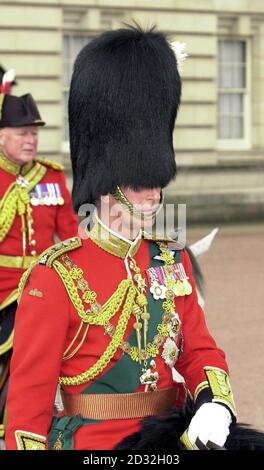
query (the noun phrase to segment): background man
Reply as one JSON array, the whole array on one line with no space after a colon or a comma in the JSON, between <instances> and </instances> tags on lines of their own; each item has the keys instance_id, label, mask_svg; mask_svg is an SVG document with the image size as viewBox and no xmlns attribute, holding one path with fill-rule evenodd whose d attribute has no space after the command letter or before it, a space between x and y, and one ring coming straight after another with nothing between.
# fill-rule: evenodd
<instances>
[{"instance_id":1,"label":"background man","mask_svg":"<svg viewBox=\"0 0 264 470\"><path fill-rule=\"evenodd\" d=\"M13 340L13 326L16 308L17 290L20 277L23 273L44 249L53 244L55 233L62 240L77 234L78 226L78 220L72 209L70 195L66 187L65 179L62 166L36 157L38 144L38 133L39 127L44 125L33 97L29 93L20 97L8 94L9 86L13 80L12 74L8 73L4 75L0 91L0 240L0 438L4 431L4 408L7 389L9 364Z\"/></svg>"}]
</instances>

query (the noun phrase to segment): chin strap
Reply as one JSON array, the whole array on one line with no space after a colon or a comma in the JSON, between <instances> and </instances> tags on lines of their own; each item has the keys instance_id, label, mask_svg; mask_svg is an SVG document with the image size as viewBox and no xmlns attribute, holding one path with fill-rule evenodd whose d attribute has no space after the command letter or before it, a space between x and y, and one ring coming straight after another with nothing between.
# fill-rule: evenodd
<instances>
[{"instance_id":1,"label":"chin strap","mask_svg":"<svg viewBox=\"0 0 264 470\"><path fill-rule=\"evenodd\" d=\"M131 215L136 217L139 218L144 219L144 215L143 212L139 211L140 210L135 209L135 207L127 198L124 194L119 186L117 186L116 190L112 193L113 197L120 203L124 206ZM163 206L163 200L164 202L163 193L161 190L161 196L159 206L157 209L151 216L152 217L156 216L159 213Z\"/></svg>"}]
</instances>

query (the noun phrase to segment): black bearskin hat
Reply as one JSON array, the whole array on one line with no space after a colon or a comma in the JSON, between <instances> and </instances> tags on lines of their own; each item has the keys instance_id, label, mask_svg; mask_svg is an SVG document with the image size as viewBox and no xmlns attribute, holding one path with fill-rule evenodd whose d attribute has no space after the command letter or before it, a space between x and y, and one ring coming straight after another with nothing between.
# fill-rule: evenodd
<instances>
[{"instance_id":1,"label":"black bearskin hat","mask_svg":"<svg viewBox=\"0 0 264 470\"><path fill-rule=\"evenodd\" d=\"M77 57L71 82L69 104L70 145L74 179L73 192L73 203L76 210L84 203L93 203L102 195L114 192L117 186L130 187L134 189L160 187L165 187L176 174L176 166L172 138L173 130L181 95L181 82L174 53L164 35L152 29L145 32L138 27L106 32L88 43L81 51Z\"/></svg>"}]
</instances>

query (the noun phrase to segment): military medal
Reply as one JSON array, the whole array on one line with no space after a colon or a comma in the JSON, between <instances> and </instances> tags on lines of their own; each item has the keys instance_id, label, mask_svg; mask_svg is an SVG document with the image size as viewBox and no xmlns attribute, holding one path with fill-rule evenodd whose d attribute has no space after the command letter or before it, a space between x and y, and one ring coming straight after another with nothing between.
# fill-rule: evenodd
<instances>
[{"instance_id":1,"label":"military medal","mask_svg":"<svg viewBox=\"0 0 264 470\"><path fill-rule=\"evenodd\" d=\"M187 278L183 280L182 284L183 284L186 295L190 295L192 292L192 287L190 283Z\"/></svg>"},{"instance_id":2,"label":"military medal","mask_svg":"<svg viewBox=\"0 0 264 470\"><path fill-rule=\"evenodd\" d=\"M183 293L179 295L190 295L192 292L192 287L189 281L182 263L178 263L174 265L174 271L177 277L181 284L181 286L178 286L179 290Z\"/></svg>"},{"instance_id":3,"label":"military medal","mask_svg":"<svg viewBox=\"0 0 264 470\"><path fill-rule=\"evenodd\" d=\"M181 322L178 313L172 313L170 317L169 328L169 336L175 340L177 339L180 328Z\"/></svg>"},{"instance_id":4,"label":"military medal","mask_svg":"<svg viewBox=\"0 0 264 470\"><path fill-rule=\"evenodd\" d=\"M51 204L51 199L48 186L47 184L42 184L41 186L43 187L43 191L44 199L43 197L44 203L44 205L46 205L50 206Z\"/></svg>"},{"instance_id":5,"label":"military medal","mask_svg":"<svg viewBox=\"0 0 264 470\"><path fill-rule=\"evenodd\" d=\"M46 191L47 197L49 204L47 205L53 205L53 197L51 185L52 184L48 183L46 185Z\"/></svg>"},{"instance_id":6,"label":"military medal","mask_svg":"<svg viewBox=\"0 0 264 470\"><path fill-rule=\"evenodd\" d=\"M150 268L146 271L151 294L152 294L155 300L165 299L167 290L169 288L171 288L176 296L179 297L192 294L192 287L190 283L183 267L182 263L176 263L168 266L159 266L154 268Z\"/></svg>"},{"instance_id":7,"label":"military medal","mask_svg":"<svg viewBox=\"0 0 264 470\"><path fill-rule=\"evenodd\" d=\"M64 203L64 198L63 198L61 193L60 186L58 183L55 183L54 186L56 194L57 202L59 205L63 205Z\"/></svg>"},{"instance_id":8,"label":"military medal","mask_svg":"<svg viewBox=\"0 0 264 470\"><path fill-rule=\"evenodd\" d=\"M53 205L57 205L58 203L58 202L57 198L54 184L52 184L52 195Z\"/></svg>"},{"instance_id":9,"label":"military medal","mask_svg":"<svg viewBox=\"0 0 264 470\"><path fill-rule=\"evenodd\" d=\"M44 203L44 201L42 197L42 191L41 184L37 184L34 189L37 201L39 201L35 204L38 205L43 205Z\"/></svg>"},{"instance_id":10,"label":"military medal","mask_svg":"<svg viewBox=\"0 0 264 470\"><path fill-rule=\"evenodd\" d=\"M49 183L48 185L47 183L48 192L50 196L51 205L57 205L57 199L55 191L55 188L53 183Z\"/></svg>"},{"instance_id":11,"label":"military medal","mask_svg":"<svg viewBox=\"0 0 264 470\"><path fill-rule=\"evenodd\" d=\"M159 377L159 375L157 371L154 372L149 369L142 369L142 374L140 377L140 381L142 385L151 385L151 389L154 390L157 388L156 385L158 381Z\"/></svg>"},{"instance_id":12,"label":"military medal","mask_svg":"<svg viewBox=\"0 0 264 470\"><path fill-rule=\"evenodd\" d=\"M175 364L177 360L179 352L179 349L176 344L175 341L168 337L165 342L163 346L163 351L161 355L165 362L170 368L174 367Z\"/></svg>"},{"instance_id":13,"label":"military medal","mask_svg":"<svg viewBox=\"0 0 264 470\"><path fill-rule=\"evenodd\" d=\"M29 183L27 179L20 175L18 175L16 179L16 182L20 187L25 188L27 187Z\"/></svg>"},{"instance_id":14,"label":"military medal","mask_svg":"<svg viewBox=\"0 0 264 470\"><path fill-rule=\"evenodd\" d=\"M38 206L39 202L37 197L36 196L34 192L33 192L29 194L32 194L32 197L30 197L30 204L34 206Z\"/></svg>"},{"instance_id":15,"label":"military medal","mask_svg":"<svg viewBox=\"0 0 264 470\"><path fill-rule=\"evenodd\" d=\"M166 297L167 288L165 284L165 280L166 278L163 265L155 268L150 268L146 271L151 293L152 294L154 299L157 300L161 299L165 299Z\"/></svg>"},{"instance_id":16,"label":"military medal","mask_svg":"<svg viewBox=\"0 0 264 470\"><path fill-rule=\"evenodd\" d=\"M39 204L39 196L37 190L37 185L36 185L33 190L33 191L30 192L30 204L34 206L38 206Z\"/></svg>"},{"instance_id":17,"label":"military medal","mask_svg":"<svg viewBox=\"0 0 264 470\"><path fill-rule=\"evenodd\" d=\"M184 296L186 294L183 284L180 280L178 280L175 285L174 290L175 295L178 296Z\"/></svg>"},{"instance_id":18,"label":"military medal","mask_svg":"<svg viewBox=\"0 0 264 470\"><path fill-rule=\"evenodd\" d=\"M160 285L157 281L155 281L150 288L150 292L151 292L155 300L164 299L166 298L166 293L167 289L164 285Z\"/></svg>"}]
</instances>

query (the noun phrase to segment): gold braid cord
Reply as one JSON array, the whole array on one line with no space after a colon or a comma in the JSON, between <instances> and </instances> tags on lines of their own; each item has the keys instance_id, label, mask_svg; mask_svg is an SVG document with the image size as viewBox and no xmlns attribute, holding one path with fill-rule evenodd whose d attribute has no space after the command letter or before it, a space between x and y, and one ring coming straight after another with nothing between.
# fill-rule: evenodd
<instances>
[{"instance_id":1,"label":"gold braid cord","mask_svg":"<svg viewBox=\"0 0 264 470\"><path fill-rule=\"evenodd\" d=\"M54 268L61 278L63 283L65 286L70 298L73 305L82 321L91 325L105 326L109 320L113 317L120 308L124 300L126 294L129 288L134 283L129 279L122 280L117 289L107 302L102 306L100 310L99 315L91 314L89 310L85 310L83 303L78 293L78 291L72 278L67 270L58 260L53 263Z\"/></svg>"},{"instance_id":2,"label":"gold braid cord","mask_svg":"<svg viewBox=\"0 0 264 470\"><path fill-rule=\"evenodd\" d=\"M61 242L57 243L46 250L41 254L38 260L32 262L31 266L24 272L20 279L18 287L18 302L19 302L23 291L26 285L28 279L34 266L39 264L44 265L48 267L52 267L52 261L57 257L55 256L60 256L62 252L66 252L77 248L82 245L81 241L78 237L74 237Z\"/></svg>"},{"instance_id":3,"label":"gold braid cord","mask_svg":"<svg viewBox=\"0 0 264 470\"><path fill-rule=\"evenodd\" d=\"M147 338L145 332L150 314L146 311L147 300L141 291L140 285L145 286L138 267L132 259L130 267L135 273L134 280L131 278L122 280L113 294L102 306L96 300L97 296L95 292L90 289L88 283L83 277L83 270L72 261L67 254L63 254L53 261L52 265L60 277L66 289L70 299L81 320L81 324L74 338L64 353L63 359L66 360L77 352L83 343L82 339L72 353L68 354L78 337L84 324L100 326L104 327L106 333L110 338L110 342L100 358L87 371L75 376L61 376L58 382L63 385L77 386L88 382L100 374L107 366L119 347L136 362L157 356L160 346L168 337L173 315L172 308L173 300L169 297L164 304L164 314L161 322L157 327L157 333L151 343L147 343ZM142 326L138 313L144 324L144 351L141 351L141 341L140 332L136 331L138 340L138 347L132 347L123 339L131 316L136 316L135 329ZM163 259L168 269L174 261L174 257L167 251L167 247L163 244L159 244ZM120 315L116 328L109 322L121 309ZM174 297L172 290L168 287L168 292ZM85 303L90 305L89 309L85 309ZM138 284L136 288L134 281Z\"/></svg>"},{"instance_id":4,"label":"gold braid cord","mask_svg":"<svg viewBox=\"0 0 264 470\"><path fill-rule=\"evenodd\" d=\"M56 271L60 277L66 289L71 301L79 316L84 323L89 322L89 319L84 308L82 301L79 296L77 289L70 275L67 270L58 260L54 261L53 266Z\"/></svg>"},{"instance_id":5,"label":"gold braid cord","mask_svg":"<svg viewBox=\"0 0 264 470\"><path fill-rule=\"evenodd\" d=\"M22 217L25 215L27 207L29 203L29 193L38 182L43 178L47 171L47 168L39 163L36 163L33 168L29 171L25 177L28 183L27 188L19 186L16 182L12 183L4 195L0 203L0 242L2 242L8 233L12 225L17 214Z\"/></svg>"},{"instance_id":6,"label":"gold braid cord","mask_svg":"<svg viewBox=\"0 0 264 470\"><path fill-rule=\"evenodd\" d=\"M54 262L53 267L61 278L74 307L80 317L81 322L77 332L65 351L63 355L63 360L66 361L75 355L79 350L85 341L90 325L104 326L107 334L111 328L109 321L120 309L128 290L131 285L131 280L123 280L119 285L117 289L106 303L102 307L97 300L97 294L89 288L88 282L83 277L83 270L74 263L67 253L64 253ZM91 306L88 309L84 308L84 304ZM85 330L80 339L84 324ZM75 343L79 342L75 348L74 347Z\"/></svg>"},{"instance_id":7,"label":"gold braid cord","mask_svg":"<svg viewBox=\"0 0 264 470\"><path fill-rule=\"evenodd\" d=\"M117 350L122 342L128 323L133 307L134 301L137 291L135 287L131 281L131 285L128 290L126 299L114 334L108 346L102 355L95 364L86 371L76 376L68 377L60 377L58 382L62 385L68 385L75 386L83 384L88 382L94 378L104 370L114 356Z\"/></svg>"},{"instance_id":8,"label":"gold braid cord","mask_svg":"<svg viewBox=\"0 0 264 470\"><path fill-rule=\"evenodd\" d=\"M117 289L102 307L91 310L85 310L82 299L81 299L74 281L78 282L82 281L81 286L84 280L74 276L82 271L76 265L69 272L57 258L69 258L64 254L79 247L83 244L78 236L55 245L43 253L40 257L23 275L19 284L19 295L20 297L34 265L39 264L54 268L60 277L67 291L69 297L81 320L81 324L104 326L107 328L109 320L122 308L122 311L114 333L111 337L110 343L98 361L89 369L81 374L71 377L60 377L59 383L63 385L79 385L90 381L104 370L114 356L118 348L121 347L128 323L133 311L133 307L137 293L137 290L131 279L126 279L121 282ZM81 342L73 352L69 354L69 346L65 352L64 361L74 355L82 344L85 338L83 337ZM85 287L82 298L85 302L87 292L91 295L92 291ZM77 333L82 332L80 327ZM78 335L75 335L76 340Z\"/></svg>"}]
</instances>

